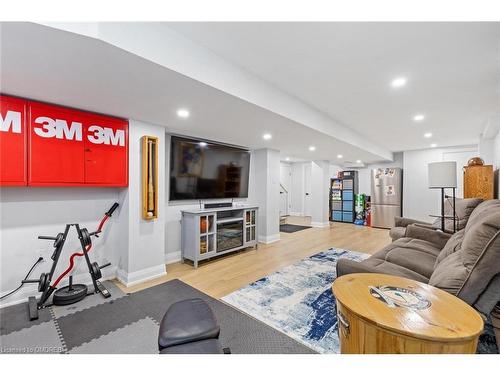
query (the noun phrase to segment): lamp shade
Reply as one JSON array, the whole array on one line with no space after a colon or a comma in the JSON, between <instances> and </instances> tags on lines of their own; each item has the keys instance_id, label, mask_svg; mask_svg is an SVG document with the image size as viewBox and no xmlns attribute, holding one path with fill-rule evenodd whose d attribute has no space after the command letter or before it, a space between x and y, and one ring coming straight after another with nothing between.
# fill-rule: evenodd
<instances>
[{"instance_id":1,"label":"lamp shade","mask_svg":"<svg viewBox=\"0 0 500 375\"><path fill-rule=\"evenodd\" d=\"M445 162L434 162L428 164L428 182L429 188L457 188L457 163L454 161L447 161Z\"/></svg>"}]
</instances>

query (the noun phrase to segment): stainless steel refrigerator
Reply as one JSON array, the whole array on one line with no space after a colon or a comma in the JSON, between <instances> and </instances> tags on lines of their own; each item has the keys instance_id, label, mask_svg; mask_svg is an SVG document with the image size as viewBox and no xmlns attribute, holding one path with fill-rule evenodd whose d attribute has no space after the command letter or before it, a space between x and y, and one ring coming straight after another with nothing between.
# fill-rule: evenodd
<instances>
[{"instance_id":1,"label":"stainless steel refrigerator","mask_svg":"<svg viewBox=\"0 0 500 375\"><path fill-rule=\"evenodd\" d=\"M373 227L386 228L390 228L394 226L394 217L402 215L402 202L403 172L401 168L379 168L371 170L371 224Z\"/></svg>"}]
</instances>

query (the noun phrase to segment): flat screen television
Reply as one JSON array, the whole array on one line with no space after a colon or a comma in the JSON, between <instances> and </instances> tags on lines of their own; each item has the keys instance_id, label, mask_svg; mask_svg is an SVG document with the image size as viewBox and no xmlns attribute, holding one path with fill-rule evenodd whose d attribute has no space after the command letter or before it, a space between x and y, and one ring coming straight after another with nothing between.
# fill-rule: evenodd
<instances>
[{"instance_id":1,"label":"flat screen television","mask_svg":"<svg viewBox=\"0 0 500 375\"><path fill-rule=\"evenodd\" d=\"M232 198L248 198L250 154L249 150L208 141L172 136L170 148L170 172L169 201L182 200L190 200Z\"/></svg>"}]
</instances>

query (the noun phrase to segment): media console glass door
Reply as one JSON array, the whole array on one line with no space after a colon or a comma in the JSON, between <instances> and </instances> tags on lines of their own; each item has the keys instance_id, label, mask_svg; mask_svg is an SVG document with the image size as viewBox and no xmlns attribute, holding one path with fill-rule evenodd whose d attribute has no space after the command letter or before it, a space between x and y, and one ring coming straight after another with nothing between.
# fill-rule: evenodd
<instances>
[{"instance_id":1,"label":"media console glass door","mask_svg":"<svg viewBox=\"0 0 500 375\"><path fill-rule=\"evenodd\" d=\"M253 209L251 210L247 210L245 213L245 232L246 230L245 243L255 242L256 238L256 211L257 210Z\"/></svg>"},{"instance_id":2,"label":"media console glass door","mask_svg":"<svg viewBox=\"0 0 500 375\"><path fill-rule=\"evenodd\" d=\"M215 248L215 243L214 239L215 235L215 216L212 214L200 216L199 221L199 231L200 235L199 248L199 254L201 255L209 253L214 252Z\"/></svg>"},{"instance_id":3,"label":"media console glass door","mask_svg":"<svg viewBox=\"0 0 500 375\"><path fill-rule=\"evenodd\" d=\"M237 222L221 223L217 223L217 252L222 252L234 248L238 247L243 246L243 221L235 221Z\"/></svg>"}]
</instances>

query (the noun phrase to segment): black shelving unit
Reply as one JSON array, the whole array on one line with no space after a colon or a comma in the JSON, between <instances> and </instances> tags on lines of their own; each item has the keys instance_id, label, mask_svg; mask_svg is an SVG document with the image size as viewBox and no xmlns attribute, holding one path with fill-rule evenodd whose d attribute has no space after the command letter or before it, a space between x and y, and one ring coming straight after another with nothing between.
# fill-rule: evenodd
<instances>
[{"instance_id":1,"label":"black shelving unit","mask_svg":"<svg viewBox=\"0 0 500 375\"><path fill-rule=\"evenodd\" d=\"M353 223L355 219L355 206L354 208L355 195L358 194L358 171L344 171L339 173L339 177L330 179L330 214L330 221Z\"/></svg>"}]
</instances>

